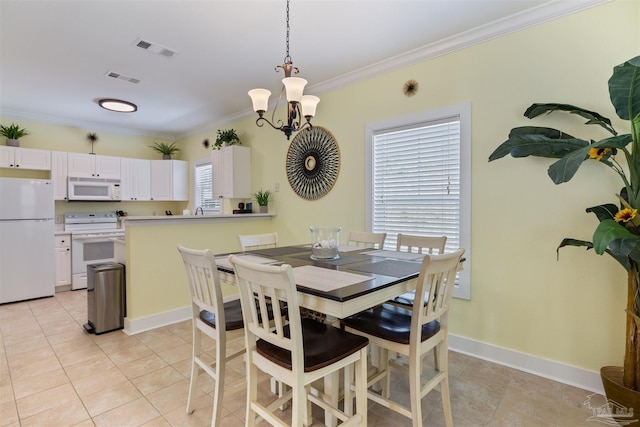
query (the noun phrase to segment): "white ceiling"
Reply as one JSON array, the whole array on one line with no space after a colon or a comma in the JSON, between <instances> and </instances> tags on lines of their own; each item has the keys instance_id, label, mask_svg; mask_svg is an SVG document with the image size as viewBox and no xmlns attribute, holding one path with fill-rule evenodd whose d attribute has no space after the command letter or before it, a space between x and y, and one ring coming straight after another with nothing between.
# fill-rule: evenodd
<instances>
[{"instance_id":1,"label":"white ceiling","mask_svg":"<svg viewBox=\"0 0 640 427\"><path fill-rule=\"evenodd\" d=\"M88 129L162 137L173 139L214 129L232 120L252 113L247 90L263 86L279 94L282 73L274 73L274 66L282 64L285 54L286 0L0 0L0 114L7 117L76 126ZM302 77L310 81L304 93L317 94L363 79L596 5L603 0L293 0L290 6L290 54ZM138 112L129 114L112 112L97 107L99 98L118 98L138 104ZM134 45L139 38L178 51L172 58L151 54ZM109 71L141 79L137 84L105 76ZM322 101L316 114L322 114Z\"/></svg>"}]
</instances>

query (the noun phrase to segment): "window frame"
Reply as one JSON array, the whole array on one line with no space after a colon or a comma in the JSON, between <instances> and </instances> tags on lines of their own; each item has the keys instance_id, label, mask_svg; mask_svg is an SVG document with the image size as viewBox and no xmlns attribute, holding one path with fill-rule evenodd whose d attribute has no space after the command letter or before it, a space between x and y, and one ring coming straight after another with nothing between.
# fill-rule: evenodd
<instances>
[{"instance_id":1,"label":"window frame","mask_svg":"<svg viewBox=\"0 0 640 427\"><path fill-rule=\"evenodd\" d=\"M471 298L471 207L471 102L467 102L428 110L365 124L365 197L366 203L365 216L366 226L370 232L373 228L373 140L375 135L383 131L416 126L423 126L427 123L458 116L460 120L460 220L459 229L460 246L465 249L463 269L459 274L459 280L454 289L454 297L465 299Z\"/></svg>"},{"instance_id":2,"label":"window frame","mask_svg":"<svg viewBox=\"0 0 640 427\"><path fill-rule=\"evenodd\" d=\"M196 172L198 167L205 166L208 164L213 167L212 163L212 159L209 157L192 161L192 181L193 207L194 211L199 207L197 203L197 191L196 184L197 186ZM218 201L218 209L206 208L203 207L203 213L210 215L217 215L222 214L222 205L221 201ZM212 181L214 178L214 174L212 169ZM213 189L213 181L212 183L212 191Z\"/></svg>"}]
</instances>

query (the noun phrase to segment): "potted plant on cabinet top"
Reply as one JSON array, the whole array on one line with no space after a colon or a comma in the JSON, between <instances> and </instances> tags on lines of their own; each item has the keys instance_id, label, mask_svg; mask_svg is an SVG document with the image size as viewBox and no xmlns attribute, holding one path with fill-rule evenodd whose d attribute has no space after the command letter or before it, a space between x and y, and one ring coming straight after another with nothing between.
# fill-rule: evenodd
<instances>
[{"instance_id":1,"label":"potted plant on cabinet top","mask_svg":"<svg viewBox=\"0 0 640 427\"><path fill-rule=\"evenodd\" d=\"M6 146L12 146L19 147L19 138L30 134L26 129L20 128L17 124L13 123L8 126L0 125L0 135L7 137Z\"/></svg>"},{"instance_id":2,"label":"potted plant on cabinet top","mask_svg":"<svg viewBox=\"0 0 640 427\"><path fill-rule=\"evenodd\" d=\"M526 126L512 129L507 140L490 155L489 162L510 154L514 157L536 156L558 159L548 169L548 174L556 185L569 181L585 161L597 162L611 169L621 180L623 187L614 199L617 203L610 203L587 208L586 212L595 214L599 221L592 238L593 242L566 238L560 244L558 249L567 246L580 246L595 250L597 254L609 253L627 272L626 341L623 367L602 367L601 374L607 398L629 409L633 407L635 416L640 414L640 218L638 211L640 207L640 55L614 67L613 73L608 82L610 98L618 116L630 123L630 133L620 135L612 126L611 121L597 113L567 104L532 104L523 115L531 119L543 114L559 111L575 114L588 120L586 124L599 125L612 135L600 140L583 140L552 128ZM617 153L625 159L622 163L616 157ZM617 292L619 284L615 284Z\"/></svg>"},{"instance_id":3,"label":"potted plant on cabinet top","mask_svg":"<svg viewBox=\"0 0 640 427\"><path fill-rule=\"evenodd\" d=\"M214 144L214 149L220 150L224 146L241 145L238 135L234 129L229 129L227 130L217 130L217 135L216 140Z\"/></svg>"},{"instance_id":4,"label":"potted plant on cabinet top","mask_svg":"<svg viewBox=\"0 0 640 427\"><path fill-rule=\"evenodd\" d=\"M254 197L256 200L259 206L260 213L268 213L268 205L271 192L268 190L263 191L263 189L259 190L254 193Z\"/></svg>"},{"instance_id":5,"label":"potted plant on cabinet top","mask_svg":"<svg viewBox=\"0 0 640 427\"><path fill-rule=\"evenodd\" d=\"M181 150L177 147L175 142L170 143L170 144L162 142L154 142L153 146L148 146L152 149L163 154L163 159L171 159L172 154Z\"/></svg>"}]
</instances>

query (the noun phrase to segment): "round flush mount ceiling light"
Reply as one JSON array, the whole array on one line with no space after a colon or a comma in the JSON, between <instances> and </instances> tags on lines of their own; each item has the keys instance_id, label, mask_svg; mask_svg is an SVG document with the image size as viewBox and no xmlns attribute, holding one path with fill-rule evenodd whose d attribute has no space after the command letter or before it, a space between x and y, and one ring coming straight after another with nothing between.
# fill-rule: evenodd
<instances>
[{"instance_id":1,"label":"round flush mount ceiling light","mask_svg":"<svg viewBox=\"0 0 640 427\"><path fill-rule=\"evenodd\" d=\"M98 104L103 108L112 111L119 112L123 112L128 113L137 111L137 106L134 104L126 101L114 99L99 99Z\"/></svg>"}]
</instances>

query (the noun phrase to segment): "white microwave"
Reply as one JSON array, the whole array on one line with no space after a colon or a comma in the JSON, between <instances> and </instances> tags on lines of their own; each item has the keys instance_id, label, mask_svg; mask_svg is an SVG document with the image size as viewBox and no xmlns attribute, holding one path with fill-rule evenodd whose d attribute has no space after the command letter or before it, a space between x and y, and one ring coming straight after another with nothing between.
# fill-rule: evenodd
<instances>
[{"instance_id":1,"label":"white microwave","mask_svg":"<svg viewBox=\"0 0 640 427\"><path fill-rule=\"evenodd\" d=\"M68 177L68 201L121 201L120 180L116 179L90 178Z\"/></svg>"}]
</instances>

